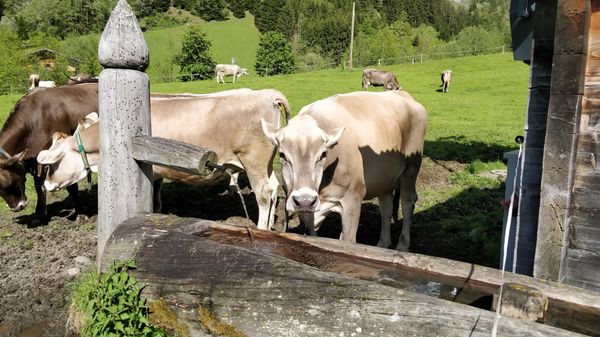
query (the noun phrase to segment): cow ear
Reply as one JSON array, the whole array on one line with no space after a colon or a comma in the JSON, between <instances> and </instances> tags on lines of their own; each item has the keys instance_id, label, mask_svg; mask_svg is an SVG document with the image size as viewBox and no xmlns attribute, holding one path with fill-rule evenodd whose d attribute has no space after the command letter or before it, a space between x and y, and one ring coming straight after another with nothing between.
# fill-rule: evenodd
<instances>
[{"instance_id":1,"label":"cow ear","mask_svg":"<svg viewBox=\"0 0 600 337\"><path fill-rule=\"evenodd\" d=\"M56 163L64 157L64 151L48 150L43 150L38 154L37 159L38 163L41 164L47 165Z\"/></svg>"},{"instance_id":2,"label":"cow ear","mask_svg":"<svg viewBox=\"0 0 600 337\"><path fill-rule=\"evenodd\" d=\"M262 118L260 119L263 132L268 139L276 146L278 146L278 142L276 136L277 128Z\"/></svg>"},{"instance_id":3,"label":"cow ear","mask_svg":"<svg viewBox=\"0 0 600 337\"><path fill-rule=\"evenodd\" d=\"M338 143L345 129L345 127L340 127L342 128L336 128L328 131L326 136L324 137L325 139L326 144L327 148L331 149L332 148Z\"/></svg>"},{"instance_id":4,"label":"cow ear","mask_svg":"<svg viewBox=\"0 0 600 337\"><path fill-rule=\"evenodd\" d=\"M80 132L81 130L89 128L89 127L98 122L99 118L99 117L97 112L92 112L84 117L83 119L80 119L76 130L75 133Z\"/></svg>"},{"instance_id":5,"label":"cow ear","mask_svg":"<svg viewBox=\"0 0 600 337\"><path fill-rule=\"evenodd\" d=\"M68 137L68 135L62 132L54 132L52 136L52 144L50 148L50 149L54 148L59 139L63 139Z\"/></svg>"}]
</instances>

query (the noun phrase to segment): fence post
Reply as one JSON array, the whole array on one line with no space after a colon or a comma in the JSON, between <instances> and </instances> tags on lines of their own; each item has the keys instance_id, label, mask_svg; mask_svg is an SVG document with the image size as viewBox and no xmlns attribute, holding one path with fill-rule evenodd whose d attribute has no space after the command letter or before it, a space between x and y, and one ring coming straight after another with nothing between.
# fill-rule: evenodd
<instances>
[{"instance_id":1,"label":"fence post","mask_svg":"<svg viewBox=\"0 0 600 337\"><path fill-rule=\"evenodd\" d=\"M106 242L117 225L141 212L152 212L152 166L136 162L132 157L131 138L135 136L150 136L151 130L149 109L150 105L150 96L149 79L145 71L149 62L148 49L135 15L125 0L119 0L110 17L101 36L98 51L99 62L105 68L99 76L100 151L101 160L99 165L98 188L98 250L97 261L99 266Z\"/></svg>"},{"instance_id":2,"label":"fence post","mask_svg":"<svg viewBox=\"0 0 600 337\"><path fill-rule=\"evenodd\" d=\"M423 54L420 54L420 63L423 63Z\"/></svg>"}]
</instances>

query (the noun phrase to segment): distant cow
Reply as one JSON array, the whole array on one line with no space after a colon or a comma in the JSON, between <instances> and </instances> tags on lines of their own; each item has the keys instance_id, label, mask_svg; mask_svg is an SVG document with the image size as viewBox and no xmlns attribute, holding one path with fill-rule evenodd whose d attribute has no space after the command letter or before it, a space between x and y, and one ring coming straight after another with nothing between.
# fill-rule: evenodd
<instances>
[{"instance_id":1,"label":"distant cow","mask_svg":"<svg viewBox=\"0 0 600 337\"><path fill-rule=\"evenodd\" d=\"M215 71L217 83L225 83L224 76L233 76L233 83L235 83L237 78L241 77L243 75L248 75L248 72L246 68L242 68L237 65L221 64L217 64L215 67Z\"/></svg>"},{"instance_id":2,"label":"distant cow","mask_svg":"<svg viewBox=\"0 0 600 337\"><path fill-rule=\"evenodd\" d=\"M261 132L260 120L264 119L278 126L282 125L282 111L288 118L290 109L286 97L278 91L270 89L259 90L239 89L207 95L151 95L152 136L177 140L213 150L217 155L219 160L218 164L224 166L231 174L244 170L257 200L259 210L258 227L262 229L270 229L274 221L275 203L277 199L277 189L279 185L272 166L276 148ZM38 154L39 163L51 165L44 184L45 188L50 191L69 186L86 177L87 171L82 160L76 138L72 136L65 138L59 134L54 139L51 148ZM158 181L164 178L185 183L205 186L229 178L228 172L216 170L205 178L155 165L153 167L154 179ZM95 124L79 132L91 171L96 170L99 160L99 125Z\"/></svg>"},{"instance_id":3,"label":"distant cow","mask_svg":"<svg viewBox=\"0 0 600 337\"><path fill-rule=\"evenodd\" d=\"M440 86L442 87L442 91L444 92L448 92L448 88L451 82L452 78L452 71L450 70L444 70L441 75L441 80L442 84Z\"/></svg>"},{"instance_id":4,"label":"distant cow","mask_svg":"<svg viewBox=\"0 0 600 337\"><path fill-rule=\"evenodd\" d=\"M400 90L401 88L394 74L390 72L382 70L372 69L363 69L362 82L363 90L368 90L369 85L376 86L384 86L385 90Z\"/></svg>"},{"instance_id":5,"label":"distant cow","mask_svg":"<svg viewBox=\"0 0 600 337\"><path fill-rule=\"evenodd\" d=\"M427 121L427 114L423 106L417 102L407 92L394 90L376 93L358 92L333 96L310 104L302 108L296 117L292 118L286 127L279 129L266 121L261 121L264 134L279 147L284 185L287 192L286 211L293 213L298 213L308 232L313 235L329 212L341 213L342 223L341 239L355 243L362 201L378 197L380 206L382 226L378 246L387 248L391 245L390 230L390 219L398 217L393 212L398 202L394 200L394 191L399 190L402 204L403 227L396 249L407 250L410 243L410 228L415 203L417 199L415 184L420 167Z\"/></svg>"},{"instance_id":6,"label":"distant cow","mask_svg":"<svg viewBox=\"0 0 600 337\"><path fill-rule=\"evenodd\" d=\"M53 81L41 81L39 75L37 74L33 74L29 77L31 84L29 89L30 91L38 87L45 88L47 88L56 87L56 83Z\"/></svg>"}]
</instances>

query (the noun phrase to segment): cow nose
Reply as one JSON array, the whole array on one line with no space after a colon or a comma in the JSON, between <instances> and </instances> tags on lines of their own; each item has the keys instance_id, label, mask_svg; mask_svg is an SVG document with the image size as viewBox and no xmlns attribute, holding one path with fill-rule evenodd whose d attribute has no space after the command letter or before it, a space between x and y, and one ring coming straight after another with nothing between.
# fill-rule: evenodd
<instances>
[{"instance_id":1,"label":"cow nose","mask_svg":"<svg viewBox=\"0 0 600 337\"><path fill-rule=\"evenodd\" d=\"M305 209L309 209L314 207L316 203L317 199L317 195L296 195L298 196L293 196L292 198L295 204L298 208Z\"/></svg>"}]
</instances>

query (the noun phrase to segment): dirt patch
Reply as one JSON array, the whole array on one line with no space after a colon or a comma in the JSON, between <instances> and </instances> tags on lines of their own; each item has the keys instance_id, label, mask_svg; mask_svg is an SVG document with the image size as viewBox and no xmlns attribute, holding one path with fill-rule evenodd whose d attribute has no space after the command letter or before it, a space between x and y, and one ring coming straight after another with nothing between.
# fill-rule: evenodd
<instances>
[{"instance_id":1,"label":"dirt patch","mask_svg":"<svg viewBox=\"0 0 600 337\"><path fill-rule=\"evenodd\" d=\"M89 214L76 216L68 202L61 199L51 201L50 212L56 214L48 225L32 228L17 222L12 214L0 215L0 337L64 336L67 316L69 287L76 274L94 266L96 255L96 216L97 202L94 189L88 192L81 191L80 196ZM258 217L256 202L245 180L241 179L242 194L250 219L246 218L239 195L219 195L226 190L226 186L219 186L203 189L175 183L166 183L163 188L163 212L185 217L193 217L253 226ZM464 168L461 163L433 161L425 158L418 182L418 186L447 187L451 172ZM379 210L376 202L364 202L358 234L358 242L373 245L377 243L379 232ZM339 215L331 215L323 225L319 235L338 238L341 228ZM280 191L276 219L275 230L284 230L284 194ZM289 231L302 233L303 229L295 218L289 222ZM412 236L416 243L427 242L426 231L419 231ZM441 256L440 252L422 245L418 252ZM398 235L399 229L395 226L393 235ZM86 258L92 262L87 265Z\"/></svg>"}]
</instances>

